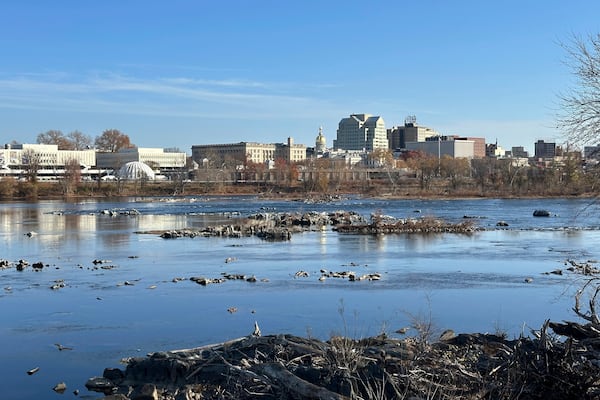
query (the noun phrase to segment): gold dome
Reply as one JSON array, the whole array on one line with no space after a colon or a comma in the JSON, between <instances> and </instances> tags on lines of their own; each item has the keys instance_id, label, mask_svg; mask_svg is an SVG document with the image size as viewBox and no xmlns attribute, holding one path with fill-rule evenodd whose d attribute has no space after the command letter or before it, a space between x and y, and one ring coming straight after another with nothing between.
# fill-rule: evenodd
<instances>
[{"instance_id":1,"label":"gold dome","mask_svg":"<svg viewBox=\"0 0 600 400\"><path fill-rule=\"evenodd\" d=\"M326 139L324 135L323 137L322 131L322 127L320 127L318 136L316 138L315 143L315 147L318 152L321 152L325 150L326 146Z\"/></svg>"}]
</instances>

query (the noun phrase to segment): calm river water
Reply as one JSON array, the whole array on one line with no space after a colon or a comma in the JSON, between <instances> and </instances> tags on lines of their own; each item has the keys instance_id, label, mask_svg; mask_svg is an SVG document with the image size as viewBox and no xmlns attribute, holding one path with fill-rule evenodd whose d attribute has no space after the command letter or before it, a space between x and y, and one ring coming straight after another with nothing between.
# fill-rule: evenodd
<instances>
[{"instance_id":1,"label":"calm river water","mask_svg":"<svg viewBox=\"0 0 600 400\"><path fill-rule=\"evenodd\" d=\"M50 398L54 384L66 382L68 397L77 388L81 398L101 398L83 387L89 377L102 374L104 367L119 367L119 359L155 351L194 347L248 335L256 320L264 334L290 333L327 339L332 333L360 337L393 332L411 324L412 319L431 319L439 331L450 328L458 332L483 332L506 331L513 337L539 327L545 319L575 319L571 311L573 294L582 279L566 272L562 275L544 274L564 266L566 259L581 261L600 259L600 215L597 204L589 199L498 200L379 200L352 198L324 204L259 200L252 197L203 197L181 199L133 198L116 202L96 200L72 202L0 203L0 258L16 263L19 259L46 264L41 271L0 268L0 369L3 398L18 399ZM470 235L451 234L366 236L337 234L330 229L296 234L287 242L266 242L256 238L182 238L168 241L156 235L135 232L200 227L259 212L353 210L368 218L373 211L397 217L435 216L458 222L469 216L483 230ZM318 280L320 269L382 274L381 281ZM189 280L193 276L216 278L225 272L257 276L258 282L232 281L203 287ZM140 214L110 216L102 210L134 210ZM548 209L552 215L546 218L532 217L533 209ZM298 270L308 271L309 277L294 278ZM62 279L64 287L53 291L50 287ZM504 220L509 226L498 230L495 223ZM73 349L59 352L56 342ZM36 366L40 371L30 376L25 373ZM95 259L110 261L95 266Z\"/></svg>"}]
</instances>

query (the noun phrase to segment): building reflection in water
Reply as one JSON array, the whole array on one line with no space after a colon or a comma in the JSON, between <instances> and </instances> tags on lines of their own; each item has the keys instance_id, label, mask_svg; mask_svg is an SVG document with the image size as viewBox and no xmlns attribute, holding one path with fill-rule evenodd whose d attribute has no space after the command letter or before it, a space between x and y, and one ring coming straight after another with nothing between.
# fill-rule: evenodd
<instances>
[{"instance_id":1,"label":"building reflection in water","mask_svg":"<svg viewBox=\"0 0 600 400\"><path fill-rule=\"evenodd\" d=\"M324 229L322 229L319 237L320 249L321 254L327 254L328 233L328 230Z\"/></svg>"}]
</instances>

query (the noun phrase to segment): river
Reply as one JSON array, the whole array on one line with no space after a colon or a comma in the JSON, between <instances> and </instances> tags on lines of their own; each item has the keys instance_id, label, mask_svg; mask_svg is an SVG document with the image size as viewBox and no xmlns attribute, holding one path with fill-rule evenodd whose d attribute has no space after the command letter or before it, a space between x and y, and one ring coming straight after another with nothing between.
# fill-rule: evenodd
<instances>
[{"instance_id":1,"label":"river","mask_svg":"<svg viewBox=\"0 0 600 400\"><path fill-rule=\"evenodd\" d=\"M0 204L0 258L13 262L11 268L0 269L0 349L3 398L15 399L49 398L56 383L66 382L68 395L77 388L82 399L102 397L85 389L86 379L102 373L104 367L119 367L119 359L155 351L195 347L251 334L256 320L264 334L289 333L326 339L334 333L358 337L389 333L420 321L430 321L435 335L448 327L458 332L504 332L513 337L540 327L544 320L577 320L572 311L574 293L581 285L582 277L566 272L565 260L583 261L600 259L600 212L592 199L549 199L381 200L352 197L322 204L258 199L249 197L133 198L114 200L16 202ZM368 218L374 211L399 218L439 217L455 223L469 217L481 230L469 235L454 234L365 236L337 233L330 229L294 234L289 242L268 242L255 238L182 238L170 240L138 232L203 227L260 212L324 211L352 210ZM381 280L353 282L343 279L319 280L320 270L381 274ZM195 275L218 279L225 272L257 277L254 283L238 280L203 286L188 280ZM45 264L38 272L30 266L19 272L14 266L19 259ZM549 209L551 217L532 217L535 209ZM308 271L308 277L295 277L296 271ZM30 376L26 372L37 366L40 371ZM563 275L547 274L556 269L564 270ZM508 227L496 227L498 221L506 221ZM59 351L57 343L70 349ZM140 214L126 215L132 209Z\"/></svg>"}]
</instances>

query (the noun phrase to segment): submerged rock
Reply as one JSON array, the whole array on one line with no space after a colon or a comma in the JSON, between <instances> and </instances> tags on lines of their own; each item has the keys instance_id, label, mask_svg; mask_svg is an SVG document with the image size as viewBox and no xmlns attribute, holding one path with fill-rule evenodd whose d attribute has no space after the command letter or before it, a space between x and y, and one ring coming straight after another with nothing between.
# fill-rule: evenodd
<instances>
[{"instance_id":1,"label":"submerged rock","mask_svg":"<svg viewBox=\"0 0 600 400\"><path fill-rule=\"evenodd\" d=\"M99 392L103 393L107 395L114 393L117 386L115 382L105 377L91 377L85 384L86 388L91 391Z\"/></svg>"}]
</instances>

